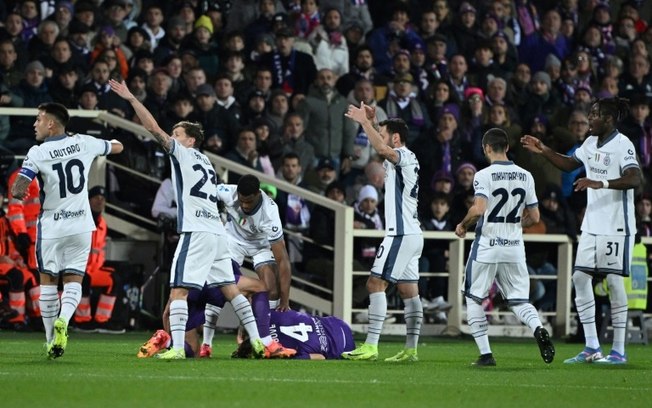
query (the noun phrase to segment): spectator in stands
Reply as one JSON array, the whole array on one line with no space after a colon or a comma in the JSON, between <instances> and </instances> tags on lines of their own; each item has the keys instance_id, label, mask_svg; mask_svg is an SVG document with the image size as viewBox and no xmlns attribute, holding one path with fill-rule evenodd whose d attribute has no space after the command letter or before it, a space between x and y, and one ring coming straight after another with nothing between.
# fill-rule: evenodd
<instances>
[{"instance_id":1,"label":"spectator in stands","mask_svg":"<svg viewBox=\"0 0 652 408\"><path fill-rule=\"evenodd\" d=\"M126 83L133 95L142 103L146 99L147 95L147 85L149 77L146 72L139 68L132 68L127 78Z\"/></svg>"},{"instance_id":2,"label":"spectator in stands","mask_svg":"<svg viewBox=\"0 0 652 408\"><path fill-rule=\"evenodd\" d=\"M374 66L378 72L386 73L390 72L391 62L394 55L400 48L400 42L411 43L419 39L418 35L412 28L410 24L409 13L409 9L407 4L399 2L393 8L391 19L385 26L373 29L369 34L366 42L372 51L374 60Z\"/></svg>"},{"instance_id":3,"label":"spectator in stands","mask_svg":"<svg viewBox=\"0 0 652 408\"><path fill-rule=\"evenodd\" d=\"M406 72L395 77L390 91L385 99L380 101L378 105L385 110L388 118L399 118L405 121L408 126L409 132L407 142L411 144L428 129L432 126L428 111L424 105L413 91L413 87L415 84L413 76Z\"/></svg>"},{"instance_id":4,"label":"spectator in stands","mask_svg":"<svg viewBox=\"0 0 652 408\"><path fill-rule=\"evenodd\" d=\"M238 102L234 96L234 87L231 78L227 75L222 74L217 77L214 88L216 96L216 104L224 108L232 123L239 123L242 116L242 109Z\"/></svg>"},{"instance_id":5,"label":"spectator in stands","mask_svg":"<svg viewBox=\"0 0 652 408\"><path fill-rule=\"evenodd\" d=\"M35 0L23 0L17 8L23 21L23 29L21 33L22 38L27 44L37 34L38 26L41 20L40 18L38 2Z\"/></svg>"},{"instance_id":6,"label":"spectator in stands","mask_svg":"<svg viewBox=\"0 0 652 408\"><path fill-rule=\"evenodd\" d=\"M384 222L382 214L378 210L378 194L375 187L371 185L365 185L360 190L356 200L353 205L354 211L354 228L359 229L384 230ZM368 269L372 266L377 254L377 239L356 239L354 245L354 258L362 266L361 270Z\"/></svg>"},{"instance_id":7,"label":"spectator in stands","mask_svg":"<svg viewBox=\"0 0 652 408\"><path fill-rule=\"evenodd\" d=\"M0 80L2 84L8 88L13 88L19 85L20 81L24 78L24 73L18 62L18 55L16 51L16 47L12 40L8 38L0 40Z\"/></svg>"},{"instance_id":8,"label":"spectator in stands","mask_svg":"<svg viewBox=\"0 0 652 408\"><path fill-rule=\"evenodd\" d=\"M358 47L352 59L352 66L349 72L339 77L336 83L336 87L341 95L348 96L355 86L355 83L360 79L365 79L370 80L373 84L376 96L383 96L386 92L387 78L376 70L374 66L374 57L371 49L367 45Z\"/></svg>"},{"instance_id":9,"label":"spectator in stands","mask_svg":"<svg viewBox=\"0 0 652 408\"><path fill-rule=\"evenodd\" d=\"M286 94L281 90L277 89L277 90L272 91L269 101L268 111L264 114L264 118L270 123L271 127L270 131L277 135L283 132L283 123L289 111L289 100Z\"/></svg>"},{"instance_id":10,"label":"spectator in stands","mask_svg":"<svg viewBox=\"0 0 652 408\"><path fill-rule=\"evenodd\" d=\"M470 61L473 56L475 47L480 39L480 35L478 34L479 28L477 22L477 11L470 3L465 1L460 6L457 15L456 22L450 29L450 34L454 40L457 51L465 57L467 61Z\"/></svg>"},{"instance_id":11,"label":"spectator in stands","mask_svg":"<svg viewBox=\"0 0 652 408\"><path fill-rule=\"evenodd\" d=\"M84 64L88 64L91 52L90 43L90 39L91 35L89 26L79 21L75 20L70 24L68 38L73 56L76 61L83 61ZM82 2L77 4L83 4Z\"/></svg>"},{"instance_id":12,"label":"spectator in stands","mask_svg":"<svg viewBox=\"0 0 652 408\"><path fill-rule=\"evenodd\" d=\"M245 106L244 107L240 121L243 126L251 126L253 122L259 119L263 118L266 112L266 102L265 95L258 91L254 91L249 97Z\"/></svg>"},{"instance_id":13,"label":"spectator in stands","mask_svg":"<svg viewBox=\"0 0 652 408\"><path fill-rule=\"evenodd\" d=\"M153 52L151 44L149 40L149 35L143 28L138 26L133 26L135 27L130 28L127 35L127 41L123 49L128 60L136 53L141 50Z\"/></svg>"},{"instance_id":14,"label":"spectator in stands","mask_svg":"<svg viewBox=\"0 0 652 408\"><path fill-rule=\"evenodd\" d=\"M246 89L251 89L251 82L245 75L245 67L244 55L242 51L231 51L225 53L224 62L224 74L222 75L218 74L218 77L223 76L227 76L230 80L234 89L234 94L242 91Z\"/></svg>"},{"instance_id":15,"label":"spectator in stands","mask_svg":"<svg viewBox=\"0 0 652 408\"><path fill-rule=\"evenodd\" d=\"M542 55L555 54L561 61L571 53L570 44L568 39L560 33L561 23L561 16L557 9L552 8L545 12L540 30L530 33L524 30L523 39L518 48L519 52L520 61L530 66L532 70L536 72L543 70L545 61Z\"/></svg>"},{"instance_id":16,"label":"spectator in stands","mask_svg":"<svg viewBox=\"0 0 652 408\"><path fill-rule=\"evenodd\" d=\"M122 118L127 118L131 117L132 110L128 103L120 98L115 94L110 92L110 87L108 83L110 76L110 69L107 61L98 59L92 65L90 73L91 79L89 83L93 85L97 91L99 102L99 108L110 112Z\"/></svg>"},{"instance_id":17,"label":"spectator in stands","mask_svg":"<svg viewBox=\"0 0 652 408\"><path fill-rule=\"evenodd\" d=\"M236 145L233 149L225 154L225 158L242 165L262 172L263 169L259 159L259 154L257 150L257 146L256 135L252 128L244 127L239 131ZM237 184L241 175L229 171L228 184Z\"/></svg>"},{"instance_id":18,"label":"spectator in stands","mask_svg":"<svg viewBox=\"0 0 652 408\"><path fill-rule=\"evenodd\" d=\"M280 150L273 149L272 157L274 168L278 169L282 167L282 160L285 155L292 152L298 156L301 168L310 171L315 165L315 155L313 146L306 140L304 122L301 116L297 113L293 112L288 114L285 118L283 126L283 132L280 139L281 145ZM274 146L273 142L270 147Z\"/></svg>"},{"instance_id":19,"label":"spectator in stands","mask_svg":"<svg viewBox=\"0 0 652 408\"><path fill-rule=\"evenodd\" d=\"M358 126L357 132L354 140L353 155L353 159L351 165L351 170L342 180L344 184L348 187L354 184L356 179L364 175L364 169L371 159L371 157L375 154L367 136L361 126ZM375 107L376 111L376 116L380 122L387 119L387 115L383 109L377 105L374 95L373 83L369 80L365 78L361 78L355 83L355 87L352 94L347 98L348 102L357 106L362 102L369 106Z\"/></svg>"},{"instance_id":20,"label":"spectator in stands","mask_svg":"<svg viewBox=\"0 0 652 408\"><path fill-rule=\"evenodd\" d=\"M460 162L466 160L470 152L468 145L460 136L458 128L459 115L459 106L452 104L446 104L442 110L437 123L437 127L423 134L413 145L412 149L415 153L420 164L419 192L421 205L426 204L428 194L431 188L431 179L437 171L442 170L450 175Z\"/></svg>"},{"instance_id":21,"label":"spectator in stands","mask_svg":"<svg viewBox=\"0 0 652 408\"><path fill-rule=\"evenodd\" d=\"M276 34L276 50L264 55L261 60L262 64L270 68L272 72L273 87L283 89L288 95L295 94L299 94L306 95L310 86L314 81L317 74L317 70L313 58L308 54L294 49L294 33L289 29L285 28L280 30Z\"/></svg>"},{"instance_id":22,"label":"spectator in stands","mask_svg":"<svg viewBox=\"0 0 652 408\"><path fill-rule=\"evenodd\" d=\"M127 48L123 45L119 44L119 39L114 28L108 25L103 27L102 27L98 34L94 48L90 55L91 63L95 61L103 54L105 50L112 50L114 51L119 73L123 79L128 76L129 64L123 47ZM110 68L111 72L116 67Z\"/></svg>"},{"instance_id":23,"label":"spectator in stands","mask_svg":"<svg viewBox=\"0 0 652 408\"><path fill-rule=\"evenodd\" d=\"M128 13L129 15L128 7L131 1L132 0L108 0L101 3L104 10L104 17L109 26L113 28L122 45L126 42L128 30L132 24L128 23Z\"/></svg>"},{"instance_id":24,"label":"spectator in stands","mask_svg":"<svg viewBox=\"0 0 652 408\"><path fill-rule=\"evenodd\" d=\"M187 48L193 50L198 59L199 65L207 76L210 76L211 82L219 69L219 48L217 43L213 40L214 28L212 22L208 16L203 15L198 18L194 25L194 29L184 42L181 48Z\"/></svg>"},{"instance_id":25,"label":"spectator in stands","mask_svg":"<svg viewBox=\"0 0 652 408\"><path fill-rule=\"evenodd\" d=\"M23 19L19 13L15 12L9 12L4 21L4 26L0 28L0 39L9 39L14 45L17 56L18 66L23 67L28 60L27 42L22 35L25 30L24 29Z\"/></svg>"},{"instance_id":26,"label":"spectator in stands","mask_svg":"<svg viewBox=\"0 0 652 408\"><path fill-rule=\"evenodd\" d=\"M319 159L319 161L314 171L307 172L305 181L307 189L321 195L325 195L326 186L337 180L337 175L334 162L330 159L326 158Z\"/></svg>"},{"instance_id":27,"label":"spectator in stands","mask_svg":"<svg viewBox=\"0 0 652 408\"><path fill-rule=\"evenodd\" d=\"M180 17L174 17L168 20L166 34L158 43L157 47L152 47L154 54L154 61L157 66L161 65L170 55L176 54L178 55L181 50L181 45L188 32L184 23Z\"/></svg>"},{"instance_id":28,"label":"spectator in stands","mask_svg":"<svg viewBox=\"0 0 652 408\"><path fill-rule=\"evenodd\" d=\"M570 115L566 126L560 126L553 129L553 137L556 152L571 156L576 149L583 143L588 134L589 128L589 123L587 113L583 111L573 111ZM578 176L583 173L583 169L578 169L568 172L563 172L561 176L561 194L565 199L569 199L573 192L574 187L574 183Z\"/></svg>"},{"instance_id":29,"label":"spectator in stands","mask_svg":"<svg viewBox=\"0 0 652 408\"><path fill-rule=\"evenodd\" d=\"M95 331L113 333L124 333L126 328L110 324L117 298L116 294L121 284L115 269L106 264L106 249L108 228L103 215L106 205L106 189L101 186L93 186L88 192L91 211L97 229L92 233L91 244L91 249L82 286L82 296L74 316L74 321L79 329L86 331ZM93 317L91 302L91 292L95 288L102 288Z\"/></svg>"},{"instance_id":30,"label":"spectator in stands","mask_svg":"<svg viewBox=\"0 0 652 408\"><path fill-rule=\"evenodd\" d=\"M518 57L516 49L509 39L508 35L501 31L500 31L493 35L491 42L493 54L493 60L500 71L506 74L510 74L514 72L518 63ZM499 2L498 0L494 4Z\"/></svg>"},{"instance_id":31,"label":"spectator in stands","mask_svg":"<svg viewBox=\"0 0 652 408\"><path fill-rule=\"evenodd\" d=\"M619 87L620 95L628 98L635 94L644 94L646 97L649 104L652 100L652 77L650 74L650 60L642 55L631 55L629 59L628 70L620 79Z\"/></svg>"},{"instance_id":32,"label":"spectator in stands","mask_svg":"<svg viewBox=\"0 0 652 408\"><path fill-rule=\"evenodd\" d=\"M69 63L61 66L54 75L49 90L53 100L70 109L74 108L77 103L77 96L79 76L77 70L73 64Z\"/></svg>"},{"instance_id":33,"label":"spectator in stands","mask_svg":"<svg viewBox=\"0 0 652 408\"><path fill-rule=\"evenodd\" d=\"M311 210L311 215L309 235L315 242L315 244L306 244L305 249L305 272L311 275L311 280L315 280L328 288L333 288L333 279L334 269L333 254L332 250L325 249L323 246L333 246L335 241L335 212L329 209L318 205ZM345 190L343 185L337 181L335 181L328 185L325 191L325 196L341 204L346 205L345 198Z\"/></svg>"},{"instance_id":34,"label":"spectator in stands","mask_svg":"<svg viewBox=\"0 0 652 408\"><path fill-rule=\"evenodd\" d=\"M163 60L162 66L167 72L170 77L172 81L172 85L169 91L173 94L176 94L180 92L182 88L183 83L182 75L182 71L183 65L181 57L175 54L172 54Z\"/></svg>"},{"instance_id":35,"label":"spectator in stands","mask_svg":"<svg viewBox=\"0 0 652 408\"><path fill-rule=\"evenodd\" d=\"M165 36L165 30L162 26L164 19L163 11L160 5L154 3L150 3L145 10L144 22L141 27L147 32L152 49L155 49L158 45L159 41Z\"/></svg>"},{"instance_id":36,"label":"spectator in stands","mask_svg":"<svg viewBox=\"0 0 652 408\"><path fill-rule=\"evenodd\" d=\"M41 61L47 58L60 32L58 25L53 21L45 20L39 23L37 35L31 38L28 44L28 51L30 60L37 60Z\"/></svg>"},{"instance_id":37,"label":"spectator in stands","mask_svg":"<svg viewBox=\"0 0 652 408\"><path fill-rule=\"evenodd\" d=\"M526 94L526 99L523 104L519 107L519 116L523 124L531 124L536 116L543 115L548 119L554 117L559 107L559 101L551 90L551 80L549 75L542 70L533 75Z\"/></svg>"},{"instance_id":38,"label":"spectator in stands","mask_svg":"<svg viewBox=\"0 0 652 408\"><path fill-rule=\"evenodd\" d=\"M508 90L506 99L512 106L517 107L524 105L526 103L528 96L527 92L532 76L530 67L524 63L518 63L513 74L508 82Z\"/></svg>"},{"instance_id":39,"label":"spectator in stands","mask_svg":"<svg viewBox=\"0 0 652 408\"><path fill-rule=\"evenodd\" d=\"M199 86L207 83L207 79L205 71L197 65L189 68L190 69L183 69L183 79L186 91L193 97L197 97L197 90ZM197 60L197 55L193 50L191 54ZM189 54L182 54L182 61L184 61L183 57Z\"/></svg>"},{"instance_id":40,"label":"spectator in stands","mask_svg":"<svg viewBox=\"0 0 652 408\"><path fill-rule=\"evenodd\" d=\"M448 277L432 277L419 279L419 289L424 309L435 313L434 323L447 323L446 313L452 306L445 301L448 289ZM423 231L454 231L455 226L451 221L450 212L451 206L450 195L443 192L435 192L430 197L427 209L419 218ZM448 270L447 264L449 256L448 251L449 243L444 240L425 240L422 256L419 260L419 272L444 272Z\"/></svg>"},{"instance_id":41,"label":"spectator in stands","mask_svg":"<svg viewBox=\"0 0 652 408\"><path fill-rule=\"evenodd\" d=\"M454 93L459 101L464 100L464 92L471 84L467 76L468 68L467 60L463 54L455 54L450 59L448 81L451 86L451 89Z\"/></svg>"},{"instance_id":42,"label":"spectator in stands","mask_svg":"<svg viewBox=\"0 0 652 408\"><path fill-rule=\"evenodd\" d=\"M345 97L340 94L335 88L335 77L332 71L328 69L321 69L318 74L316 79L305 99L301 101L297 107L297 111L304 119L306 134L306 140L313 146L316 159L329 158L335 163L338 172L345 174L350 171L353 154L353 143L357 128L349 121L343 117L348 105Z\"/></svg>"},{"instance_id":43,"label":"spectator in stands","mask_svg":"<svg viewBox=\"0 0 652 408\"><path fill-rule=\"evenodd\" d=\"M32 61L27 66L25 70L25 77L14 91L17 97L22 99L23 103L21 107L30 108L35 108L42 103L51 102L52 98L48 91L48 87L45 81L45 69L43 65L40 61ZM25 154L36 142L33 136L33 118L25 116L13 116L11 119L11 129L7 141L7 147L12 150L17 154Z\"/></svg>"},{"instance_id":44,"label":"spectator in stands","mask_svg":"<svg viewBox=\"0 0 652 408\"><path fill-rule=\"evenodd\" d=\"M154 73L155 69L152 52L148 50L143 49L136 52L131 61L131 67L138 68L144 70L148 75L152 75Z\"/></svg>"},{"instance_id":45,"label":"spectator in stands","mask_svg":"<svg viewBox=\"0 0 652 408\"><path fill-rule=\"evenodd\" d=\"M213 87L205 83L196 88L196 103L197 107L195 114L204 129L205 140L217 138L221 147L220 151L225 153L231 149L235 144L240 127L239 123L235 122L235 118L229 115L226 109L216 103L216 95ZM213 151L215 154L219 151Z\"/></svg>"},{"instance_id":46,"label":"spectator in stands","mask_svg":"<svg viewBox=\"0 0 652 408\"><path fill-rule=\"evenodd\" d=\"M301 197L291 193L287 193L283 191L279 191L277 197L277 202L282 223L286 228L299 234L307 232L310 226L311 212L307 201ZM284 155L281 167L281 179L291 184L301 187L305 187L303 180L303 171L297 154L291 152ZM303 263L303 241L297 237L290 236L288 240L288 251L291 263Z\"/></svg>"},{"instance_id":47,"label":"spectator in stands","mask_svg":"<svg viewBox=\"0 0 652 408\"><path fill-rule=\"evenodd\" d=\"M315 64L318 70L325 68L331 69L337 78L349 72L349 52L348 47L342 32L342 16L339 10L334 8L330 8L325 11L323 24L319 25L310 35L307 39L313 44Z\"/></svg>"}]
</instances>

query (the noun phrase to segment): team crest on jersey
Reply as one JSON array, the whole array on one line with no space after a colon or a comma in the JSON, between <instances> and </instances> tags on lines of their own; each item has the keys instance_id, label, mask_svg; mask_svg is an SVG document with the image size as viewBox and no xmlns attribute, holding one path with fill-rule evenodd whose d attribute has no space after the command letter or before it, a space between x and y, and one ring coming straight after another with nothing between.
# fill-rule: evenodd
<instances>
[{"instance_id":1,"label":"team crest on jersey","mask_svg":"<svg viewBox=\"0 0 652 408\"><path fill-rule=\"evenodd\" d=\"M609 166L609 165L611 162L610 156L607 153L604 158L603 163L605 166Z\"/></svg>"}]
</instances>

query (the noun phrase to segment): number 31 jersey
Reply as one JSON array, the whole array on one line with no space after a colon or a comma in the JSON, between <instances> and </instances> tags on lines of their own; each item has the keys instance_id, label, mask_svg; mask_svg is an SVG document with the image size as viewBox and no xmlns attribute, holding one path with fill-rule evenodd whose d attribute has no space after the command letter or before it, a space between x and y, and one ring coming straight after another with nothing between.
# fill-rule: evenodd
<instances>
[{"instance_id":1,"label":"number 31 jersey","mask_svg":"<svg viewBox=\"0 0 652 408\"><path fill-rule=\"evenodd\" d=\"M92 231L96 229L91 213L87 190L88 176L92 162L97 156L110 154L111 146L110 142L102 140L86 135L76 134L72 136L64 135L49 138L41 144L30 149L22 165L20 174L30 179L37 177L41 188L41 201L42 211L39 216L38 233L40 238L53 239Z\"/></svg>"},{"instance_id":2,"label":"number 31 jersey","mask_svg":"<svg viewBox=\"0 0 652 408\"><path fill-rule=\"evenodd\" d=\"M225 235L225 230L218 213L217 202L217 176L211 163L207 157L196 149L185 147L173 138L171 148L169 153L172 166L172 182L177 204L177 232L209 232L218 235Z\"/></svg>"},{"instance_id":3,"label":"number 31 jersey","mask_svg":"<svg viewBox=\"0 0 652 408\"><path fill-rule=\"evenodd\" d=\"M490 263L517 263L525 260L525 254L522 234L521 217L525 207L538 207L533 177L530 173L511 162L499 161L493 163L488 167L476 173L474 180L475 195L487 198L487 206L485 212L478 221L476 228L476 236L472 249L476 253L473 259L479 262Z\"/></svg>"}]
</instances>

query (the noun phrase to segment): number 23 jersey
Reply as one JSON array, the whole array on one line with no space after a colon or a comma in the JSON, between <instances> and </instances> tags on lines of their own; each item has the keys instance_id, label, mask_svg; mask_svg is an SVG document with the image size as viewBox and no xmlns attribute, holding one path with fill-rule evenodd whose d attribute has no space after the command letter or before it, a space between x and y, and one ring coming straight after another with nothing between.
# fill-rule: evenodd
<instances>
[{"instance_id":1,"label":"number 23 jersey","mask_svg":"<svg viewBox=\"0 0 652 408\"><path fill-rule=\"evenodd\" d=\"M40 238L53 239L96 230L91 213L87 190L88 176L92 162L97 156L110 154L111 146L110 142L102 140L86 135L76 134L72 136L65 135L50 137L41 144L31 147L23 163L19 174L31 179L38 176L41 192L42 212L39 216L38 234Z\"/></svg>"},{"instance_id":2,"label":"number 23 jersey","mask_svg":"<svg viewBox=\"0 0 652 408\"><path fill-rule=\"evenodd\" d=\"M196 149L185 147L173 138L169 154L172 166L172 182L177 205L177 232L209 232L218 235L225 235L225 230L218 213L217 202L217 176L211 163L207 157Z\"/></svg>"},{"instance_id":3,"label":"number 23 jersey","mask_svg":"<svg viewBox=\"0 0 652 408\"><path fill-rule=\"evenodd\" d=\"M476 231L476 237L471 251L477 251L474 258L477 262L494 263L513 263L525 261L525 254L522 233L521 219L524 207L538 207L533 177L529 172L511 162L499 161L476 173L474 180L475 195L486 198L487 204L485 212L477 222Z\"/></svg>"}]
</instances>

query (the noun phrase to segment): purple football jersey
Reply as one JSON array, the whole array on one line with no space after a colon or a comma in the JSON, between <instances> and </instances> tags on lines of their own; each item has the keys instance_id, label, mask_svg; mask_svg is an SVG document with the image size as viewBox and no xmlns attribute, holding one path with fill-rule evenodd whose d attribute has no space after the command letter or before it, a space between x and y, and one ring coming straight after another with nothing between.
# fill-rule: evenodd
<instances>
[{"instance_id":1,"label":"purple football jersey","mask_svg":"<svg viewBox=\"0 0 652 408\"><path fill-rule=\"evenodd\" d=\"M277 338L283 346L297 350L296 358L303 359L309 359L311 354L320 354L329 359L339 359L343 352L355 349L351 328L341 319L334 317L318 317L294 311L281 312L271 311L270 332L273 338Z\"/></svg>"},{"instance_id":2,"label":"purple football jersey","mask_svg":"<svg viewBox=\"0 0 652 408\"><path fill-rule=\"evenodd\" d=\"M191 330L201 325L205 322L205 305L208 303L220 307L224 307L226 300L219 287L209 287L205 285L202 289L190 289L188 292L187 303L188 301L188 318L186 326L186 331ZM236 262L232 261L232 264L236 285L242 275L240 271L239 266Z\"/></svg>"}]
</instances>

